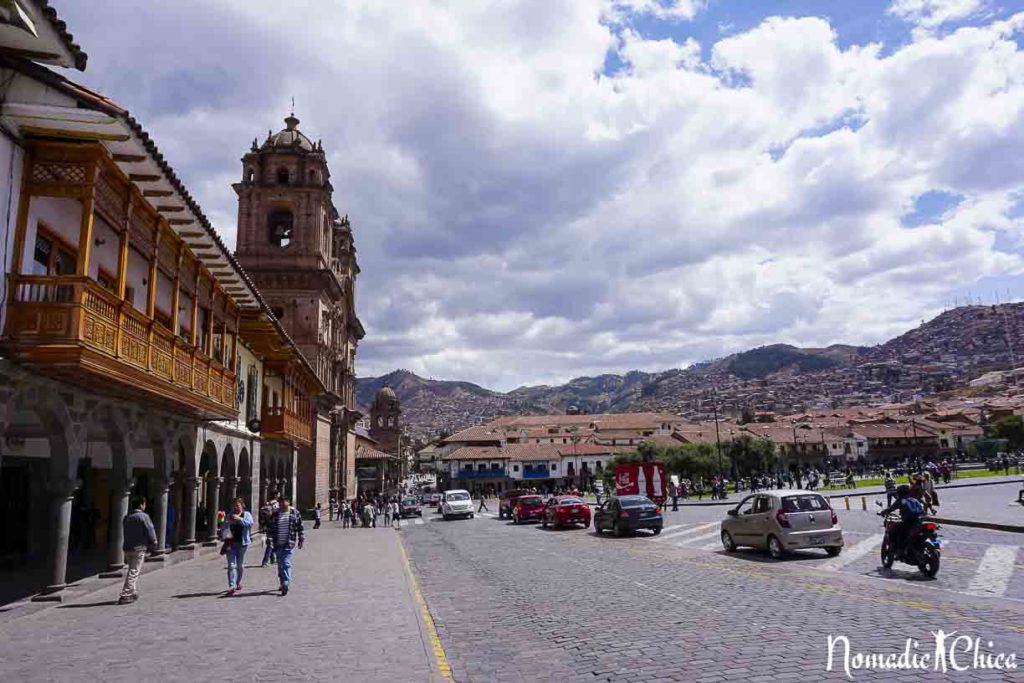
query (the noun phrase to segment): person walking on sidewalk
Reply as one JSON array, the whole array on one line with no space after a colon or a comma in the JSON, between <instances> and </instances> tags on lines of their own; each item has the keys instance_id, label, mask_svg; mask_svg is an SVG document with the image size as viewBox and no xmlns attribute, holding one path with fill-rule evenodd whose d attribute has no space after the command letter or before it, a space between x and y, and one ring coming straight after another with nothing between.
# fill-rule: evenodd
<instances>
[{"instance_id":1,"label":"person walking on sidewalk","mask_svg":"<svg viewBox=\"0 0 1024 683\"><path fill-rule=\"evenodd\" d=\"M261 509L259 514L260 522L265 538L265 549L261 565L261 567L266 567L269 563L273 565L275 561L273 544L269 529L270 522L277 509L277 502L275 498L267 501Z\"/></svg>"},{"instance_id":2,"label":"person walking on sidewalk","mask_svg":"<svg viewBox=\"0 0 1024 683\"><path fill-rule=\"evenodd\" d=\"M480 500L477 512L488 511L489 513L489 509L486 504L486 493L483 491L481 491L480 496Z\"/></svg>"},{"instance_id":3,"label":"person walking on sidewalk","mask_svg":"<svg viewBox=\"0 0 1024 683\"><path fill-rule=\"evenodd\" d=\"M386 527L391 525L392 509L391 503L388 501L386 501L381 504L383 508L384 523Z\"/></svg>"},{"instance_id":4,"label":"person walking on sidewalk","mask_svg":"<svg viewBox=\"0 0 1024 683\"><path fill-rule=\"evenodd\" d=\"M342 521L342 528L349 528L352 524L352 509L347 503L343 503L340 509L340 513Z\"/></svg>"},{"instance_id":5,"label":"person walking on sidewalk","mask_svg":"<svg viewBox=\"0 0 1024 683\"><path fill-rule=\"evenodd\" d=\"M146 501L144 497L136 496L131 500L132 510L122 521L123 529L123 547L125 562L125 581L117 604L127 604L138 600L137 584L142 565L145 559L147 549L151 552L157 552L157 538L152 522L146 512Z\"/></svg>"},{"instance_id":6,"label":"person walking on sidewalk","mask_svg":"<svg viewBox=\"0 0 1024 683\"><path fill-rule=\"evenodd\" d=\"M251 531L254 521L250 513L244 509L244 501L240 498L234 498L232 513L225 519L224 530L227 561L228 595L233 595L242 589L242 580L244 572L244 559L247 548L251 543Z\"/></svg>"},{"instance_id":7,"label":"person walking on sidewalk","mask_svg":"<svg viewBox=\"0 0 1024 683\"><path fill-rule=\"evenodd\" d=\"M314 516L314 522L313 529L315 530L321 528L322 514L322 507L321 503L317 502L313 512Z\"/></svg>"},{"instance_id":8,"label":"person walking on sidewalk","mask_svg":"<svg viewBox=\"0 0 1024 683\"><path fill-rule=\"evenodd\" d=\"M300 515L292 508L290 499L282 496L279 500L279 507L273 517L269 526L269 533L273 541L274 551L277 559L281 596L287 595L292 581L292 558L295 548L302 549L304 541L302 521Z\"/></svg>"},{"instance_id":9,"label":"person walking on sidewalk","mask_svg":"<svg viewBox=\"0 0 1024 683\"><path fill-rule=\"evenodd\" d=\"M394 501L390 504L392 511L392 520L394 528L400 528L401 524L401 506L399 502Z\"/></svg>"}]
</instances>

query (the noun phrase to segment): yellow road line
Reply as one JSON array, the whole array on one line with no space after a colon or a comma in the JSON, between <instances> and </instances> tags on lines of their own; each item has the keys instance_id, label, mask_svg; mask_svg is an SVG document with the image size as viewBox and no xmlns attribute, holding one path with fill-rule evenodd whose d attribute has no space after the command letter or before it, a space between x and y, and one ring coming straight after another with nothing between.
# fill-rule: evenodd
<instances>
[{"instance_id":1,"label":"yellow road line","mask_svg":"<svg viewBox=\"0 0 1024 683\"><path fill-rule=\"evenodd\" d=\"M426 603L419 586L403 543L399 540L399 546L403 560L405 571L411 586L414 599L419 609L436 662L441 677L446 681L453 681L450 665Z\"/></svg>"}]
</instances>

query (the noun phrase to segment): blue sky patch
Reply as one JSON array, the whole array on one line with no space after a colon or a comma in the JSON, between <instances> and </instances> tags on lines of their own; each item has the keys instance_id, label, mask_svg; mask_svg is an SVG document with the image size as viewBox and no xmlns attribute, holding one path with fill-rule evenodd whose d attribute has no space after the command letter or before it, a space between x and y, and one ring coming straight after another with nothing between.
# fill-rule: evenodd
<instances>
[{"instance_id":1,"label":"blue sky patch","mask_svg":"<svg viewBox=\"0 0 1024 683\"><path fill-rule=\"evenodd\" d=\"M919 195L915 201L914 210L901 218L901 223L906 227L913 228L940 222L943 216L956 207L963 201L964 197L958 194L943 191L933 190Z\"/></svg>"}]
</instances>

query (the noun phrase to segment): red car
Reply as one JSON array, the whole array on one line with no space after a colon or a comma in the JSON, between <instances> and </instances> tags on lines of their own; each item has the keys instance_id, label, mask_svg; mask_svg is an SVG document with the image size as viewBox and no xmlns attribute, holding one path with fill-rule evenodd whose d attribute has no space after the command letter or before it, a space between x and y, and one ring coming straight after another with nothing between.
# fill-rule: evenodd
<instances>
[{"instance_id":1,"label":"red car","mask_svg":"<svg viewBox=\"0 0 1024 683\"><path fill-rule=\"evenodd\" d=\"M555 527L571 525L582 523L585 529L590 526L591 518L591 512L589 506L580 498L573 496L560 496L549 499L544 511L544 515L541 526L546 527L550 524Z\"/></svg>"},{"instance_id":2,"label":"red car","mask_svg":"<svg viewBox=\"0 0 1024 683\"><path fill-rule=\"evenodd\" d=\"M539 520L543 521L545 508L543 498L539 495L520 495L512 512L512 519L515 524L519 524L528 521L535 521Z\"/></svg>"}]
</instances>

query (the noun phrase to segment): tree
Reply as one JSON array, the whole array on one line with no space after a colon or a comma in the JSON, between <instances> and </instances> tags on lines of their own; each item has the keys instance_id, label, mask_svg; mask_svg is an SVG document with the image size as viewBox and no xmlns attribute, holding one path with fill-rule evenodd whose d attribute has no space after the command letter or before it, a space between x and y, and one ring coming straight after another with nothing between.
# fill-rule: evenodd
<instances>
[{"instance_id":1,"label":"tree","mask_svg":"<svg viewBox=\"0 0 1024 683\"><path fill-rule=\"evenodd\" d=\"M745 434L730 442L726 447L726 454L734 465L739 476L749 476L774 469L778 461L775 451L774 443L766 439L757 439Z\"/></svg>"},{"instance_id":2,"label":"tree","mask_svg":"<svg viewBox=\"0 0 1024 683\"><path fill-rule=\"evenodd\" d=\"M1019 450L1024 449L1024 419L1020 416L1015 415L1002 418L994 423L990 428L991 436L996 439L1005 439L1010 449L1015 450Z\"/></svg>"}]
</instances>

